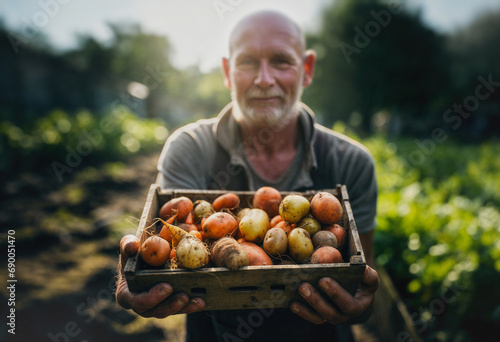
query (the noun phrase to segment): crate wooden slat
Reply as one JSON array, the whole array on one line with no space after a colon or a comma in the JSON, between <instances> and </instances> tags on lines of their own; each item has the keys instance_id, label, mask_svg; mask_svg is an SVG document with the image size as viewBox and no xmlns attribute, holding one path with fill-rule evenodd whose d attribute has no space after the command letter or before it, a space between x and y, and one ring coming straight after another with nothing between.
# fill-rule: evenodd
<instances>
[{"instance_id":1,"label":"crate wooden slat","mask_svg":"<svg viewBox=\"0 0 500 342\"><path fill-rule=\"evenodd\" d=\"M129 258L124 270L130 290L136 292L145 291L160 282L166 282L172 285L174 292L183 292L189 295L203 297L207 304L206 310L273 307L289 307L290 300L301 299L297 292L299 284L306 281L315 284L323 277L327 276L336 280L351 294L355 293L365 268L366 262L350 204L346 187L339 185L334 189L321 190L330 192L339 198L345 211L340 224L347 229L347 241L342 251L344 263L314 265L313 264L287 265L247 266L234 271L221 267L205 267L197 270L177 269L147 269L138 256ZM161 225L152 225L162 205L172 198L185 196L194 201L202 199L211 202L225 191L189 190L162 190L157 184L153 184L150 188L136 235L143 242L150 233L158 233ZM249 207L255 192L236 192L240 198L242 207ZM316 191L299 193L310 199ZM283 197L289 194L298 192L282 192Z\"/></svg>"}]
</instances>

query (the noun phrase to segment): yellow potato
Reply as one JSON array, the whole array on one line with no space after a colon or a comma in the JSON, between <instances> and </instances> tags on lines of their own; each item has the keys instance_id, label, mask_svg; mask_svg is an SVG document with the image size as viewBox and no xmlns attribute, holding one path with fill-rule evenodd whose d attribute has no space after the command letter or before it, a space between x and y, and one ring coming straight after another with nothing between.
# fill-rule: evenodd
<instances>
[{"instance_id":1,"label":"yellow potato","mask_svg":"<svg viewBox=\"0 0 500 342\"><path fill-rule=\"evenodd\" d=\"M301 228L294 228L288 235L288 245L289 253L293 260L298 263L306 263L311 256L314 251L314 247L309 234L305 229Z\"/></svg>"},{"instance_id":2,"label":"yellow potato","mask_svg":"<svg viewBox=\"0 0 500 342\"><path fill-rule=\"evenodd\" d=\"M279 209L279 213L286 222L292 223L296 223L298 222L309 213L310 207L310 203L305 197L296 194L292 194L285 197L280 204Z\"/></svg>"}]
</instances>

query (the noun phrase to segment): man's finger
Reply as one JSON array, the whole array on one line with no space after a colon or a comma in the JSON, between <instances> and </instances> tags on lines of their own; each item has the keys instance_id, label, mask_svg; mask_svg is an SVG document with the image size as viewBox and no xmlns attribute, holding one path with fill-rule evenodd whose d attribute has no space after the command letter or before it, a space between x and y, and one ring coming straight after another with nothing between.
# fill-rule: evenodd
<instances>
[{"instance_id":1,"label":"man's finger","mask_svg":"<svg viewBox=\"0 0 500 342\"><path fill-rule=\"evenodd\" d=\"M374 293L378 289L380 282L379 275L378 277L378 272L374 269L367 265L363 274L361 281L362 285L370 292Z\"/></svg>"},{"instance_id":2,"label":"man's finger","mask_svg":"<svg viewBox=\"0 0 500 342\"><path fill-rule=\"evenodd\" d=\"M166 283L159 283L147 291L136 294L131 293L126 282L126 278L122 278L119 283L116 296L118 304L125 308L130 308L140 314L150 310L170 296L173 291L172 287Z\"/></svg>"}]
</instances>

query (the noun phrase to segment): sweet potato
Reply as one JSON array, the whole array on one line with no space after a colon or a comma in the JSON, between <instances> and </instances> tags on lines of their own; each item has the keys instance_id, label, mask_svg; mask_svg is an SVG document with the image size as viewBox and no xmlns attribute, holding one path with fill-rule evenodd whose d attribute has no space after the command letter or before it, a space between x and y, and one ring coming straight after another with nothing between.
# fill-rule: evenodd
<instances>
[{"instance_id":1,"label":"sweet potato","mask_svg":"<svg viewBox=\"0 0 500 342\"><path fill-rule=\"evenodd\" d=\"M222 267L226 267L232 270L236 270L241 267L249 265L249 258L248 254L245 250L234 238L230 237L223 237L215 242L212 246L211 251L211 255L212 259L217 266Z\"/></svg>"},{"instance_id":2,"label":"sweet potato","mask_svg":"<svg viewBox=\"0 0 500 342\"><path fill-rule=\"evenodd\" d=\"M263 249L256 244L255 243L246 241L247 242L242 242L241 245L245 250L247 252L249 259L249 264L250 266L254 266L271 265L273 264L271 259Z\"/></svg>"},{"instance_id":3,"label":"sweet potato","mask_svg":"<svg viewBox=\"0 0 500 342\"><path fill-rule=\"evenodd\" d=\"M221 211L222 209L226 209L232 211L238 209L240 202L239 196L237 194L233 193L225 193L225 194L218 196L212 203L213 209L216 211Z\"/></svg>"}]
</instances>

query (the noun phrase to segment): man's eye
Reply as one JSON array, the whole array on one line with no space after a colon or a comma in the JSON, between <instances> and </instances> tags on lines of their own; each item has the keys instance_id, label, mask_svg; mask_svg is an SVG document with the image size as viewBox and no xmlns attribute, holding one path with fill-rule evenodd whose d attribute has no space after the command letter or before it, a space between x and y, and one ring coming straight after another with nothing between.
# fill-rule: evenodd
<instances>
[{"instance_id":1,"label":"man's eye","mask_svg":"<svg viewBox=\"0 0 500 342\"><path fill-rule=\"evenodd\" d=\"M243 60L239 63L242 65L253 65L255 62L253 60L249 59L244 59L246 60Z\"/></svg>"}]
</instances>

